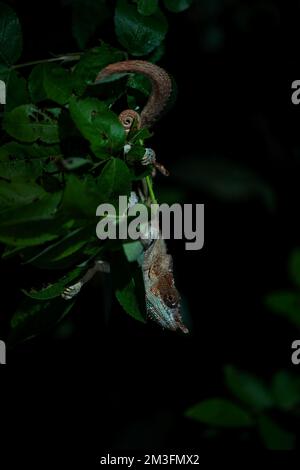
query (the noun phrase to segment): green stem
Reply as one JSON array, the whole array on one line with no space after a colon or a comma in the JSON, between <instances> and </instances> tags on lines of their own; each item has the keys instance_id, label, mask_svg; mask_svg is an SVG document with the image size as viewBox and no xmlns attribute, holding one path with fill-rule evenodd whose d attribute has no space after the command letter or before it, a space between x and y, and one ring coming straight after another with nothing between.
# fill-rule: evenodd
<instances>
[{"instance_id":1,"label":"green stem","mask_svg":"<svg viewBox=\"0 0 300 470\"><path fill-rule=\"evenodd\" d=\"M148 189L152 205L153 204L157 204L157 201L154 192L152 183L152 179L148 176L144 179L146 179L146 182Z\"/></svg>"},{"instance_id":2,"label":"green stem","mask_svg":"<svg viewBox=\"0 0 300 470\"><path fill-rule=\"evenodd\" d=\"M53 58L34 61L29 62L12 66L13 69L16 69L24 67L37 65L40 64L53 62L62 61L76 61L80 59L81 54L79 53L80 54L67 55Z\"/></svg>"}]
</instances>

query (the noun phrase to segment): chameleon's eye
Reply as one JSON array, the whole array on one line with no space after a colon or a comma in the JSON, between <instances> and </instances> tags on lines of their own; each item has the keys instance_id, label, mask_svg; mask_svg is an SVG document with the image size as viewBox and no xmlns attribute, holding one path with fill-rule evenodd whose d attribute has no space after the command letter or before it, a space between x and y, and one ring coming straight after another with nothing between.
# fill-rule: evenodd
<instances>
[{"instance_id":1,"label":"chameleon's eye","mask_svg":"<svg viewBox=\"0 0 300 470\"><path fill-rule=\"evenodd\" d=\"M175 308L177 305L177 296L176 296L172 294L168 294L167 296L166 294L165 300L164 298L166 305L170 308Z\"/></svg>"}]
</instances>

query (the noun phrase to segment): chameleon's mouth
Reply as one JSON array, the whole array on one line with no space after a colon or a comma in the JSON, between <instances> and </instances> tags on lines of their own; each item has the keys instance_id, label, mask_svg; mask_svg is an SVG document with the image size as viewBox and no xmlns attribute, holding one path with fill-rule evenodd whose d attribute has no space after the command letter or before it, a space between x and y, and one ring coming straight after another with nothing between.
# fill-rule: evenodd
<instances>
[{"instance_id":1,"label":"chameleon's mouth","mask_svg":"<svg viewBox=\"0 0 300 470\"><path fill-rule=\"evenodd\" d=\"M174 331L180 330L185 334L189 333L188 328L183 324L180 312L180 305L175 308L168 308L161 300L151 293L146 300L147 312L151 319L158 323L162 327L169 330Z\"/></svg>"}]
</instances>

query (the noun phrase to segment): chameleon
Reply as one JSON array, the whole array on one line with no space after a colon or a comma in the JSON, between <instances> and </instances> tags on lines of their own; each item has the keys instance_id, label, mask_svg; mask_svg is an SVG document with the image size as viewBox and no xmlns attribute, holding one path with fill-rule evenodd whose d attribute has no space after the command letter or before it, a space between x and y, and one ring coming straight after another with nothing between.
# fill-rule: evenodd
<instances>
[{"instance_id":1,"label":"chameleon","mask_svg":"<svg viewBox=\"0 0 300 470\"><path fill-rule=\"evenodd\" d=\"M161 327L173 331L179 330L188 334L188 329L183 323L180 311L181 305L181 298L174 281L172 256L168 254L166 244L157 227L153 225L150 229L156 231L157 237L146 237L142 240L144 251L139 261L143 276L145 291L145 300L148 317L158 323ZM127 136L134 125L138 129L152 126L165 108L172 92L172 80L165 70L154 64L140 60L128 60L109 65L99 72L94 83L100 82L111 75L118 73L139 73L145 75L150 81L152 85L152 91L146 104L140 114L136 110L128 109L119 114L119 119L122 124ZM110 268L108 262L97 261L81 280L72 286L67 287L62 294L63 299L69 300L79 293L83 285L91 279L97 271L109 272ZM145 165L151 164L165 175L169 175L165 167L156 161L155 152L147 148L145 155L141 163ZM130 150L130 144L126 144L124 154ZM135 202L139 201L137 196L133 193Z\"/></svg>"},{"instance_id":2,"label":"chameleon","mask_svg":"<svg viewBox=\"0 0 300 470\"><path fill-rule=\"evenodd\" d=\"M183 323L180 311L181 303L180 295L175 285L173 270L173 261L171 255L168 254L166 244L164 239L160 237L152 242L149 247L145 250L141 265L145 288L145 296L147 313L150 318L160 324L163 328L174 331L180 330L184 333L189 333L188 329Z\"/></svg>"}]
</instances>

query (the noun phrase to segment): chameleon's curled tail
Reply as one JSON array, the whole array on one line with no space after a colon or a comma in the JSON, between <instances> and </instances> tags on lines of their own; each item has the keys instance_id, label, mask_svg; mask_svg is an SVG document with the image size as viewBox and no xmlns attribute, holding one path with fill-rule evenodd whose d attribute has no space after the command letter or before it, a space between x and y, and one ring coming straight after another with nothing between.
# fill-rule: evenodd
<instances>
[{"instance_id":1,"label":"chameleon's curled tail","mask_svg":"<svg viewBox=\"0 0 300 470\"><path fill-rule=\"evenodd\" d=\"M150 127L164 110L172 92L172 80L166 71L158 66L149 62L140 60L129 60L111 64L101 70L96 78L95 84L96 83L113 74L130 72L143 74L145 76L150 80L152 87L152 91L146 104L139 117L139 127ZM133 113L132 109L127 111ZM122 114L126 114L125 110Z\"/></svg>"}]
</instances>

